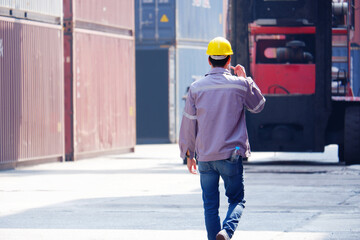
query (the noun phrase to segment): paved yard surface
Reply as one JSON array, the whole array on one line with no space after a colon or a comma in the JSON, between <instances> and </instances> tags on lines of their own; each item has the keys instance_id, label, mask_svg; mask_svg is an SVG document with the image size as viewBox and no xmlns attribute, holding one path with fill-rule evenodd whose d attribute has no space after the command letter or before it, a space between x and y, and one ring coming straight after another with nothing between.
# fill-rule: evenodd
<instances>
[{"instance_id":1,"label":"paved yard surface","mask_svg":"<svg viewBox=\"0 0 360 240\"><path fill-rule=\"evenodd\" d=\"M135 153L110 156L73 162L46 164L14 170L0 172L0 239L144 239L207 239L204 225L199 175L189 175L179 156L178 145L166 144L164 145L137 145ZM298 239L320 240L337 239L356 240L360 239L360 166L345 166L337 164L336 151L335 147L331 147L321 154L306 154L254 153L252 159L245 166L246 207L240 225L233 239L269 240ZM222 217L224 217L227 207L223 196L221 208Z\"/></svg>"}]
</instances>

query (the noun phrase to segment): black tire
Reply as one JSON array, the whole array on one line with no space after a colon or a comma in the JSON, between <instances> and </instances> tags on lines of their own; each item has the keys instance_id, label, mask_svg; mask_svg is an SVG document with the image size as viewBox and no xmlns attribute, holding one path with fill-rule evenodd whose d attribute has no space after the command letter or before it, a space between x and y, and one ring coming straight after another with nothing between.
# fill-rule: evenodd
<instances>
[{"instance_id":1,"label":"black tire","mask_svg":"<svg viewBox=\"0 0 360 240\"><path fill-rule=\"evenodd\" d=\"M339 144L338 147L338 154L339 162L343 163L344 161L345 163L344 154L344 146L343 144Z\"/></svg>"},{"instance_id":2,"label":"black tire","mask_svg":"<svg viewBox=\"0 0 360 240\"><path fill-rule=\"evenodd\" d=\"M344 136L344 153L343 151L345 163L348 165L351 164L360 164L360 106L352 106L346 108L345 113Z\"/></svg>"}]
</instances>

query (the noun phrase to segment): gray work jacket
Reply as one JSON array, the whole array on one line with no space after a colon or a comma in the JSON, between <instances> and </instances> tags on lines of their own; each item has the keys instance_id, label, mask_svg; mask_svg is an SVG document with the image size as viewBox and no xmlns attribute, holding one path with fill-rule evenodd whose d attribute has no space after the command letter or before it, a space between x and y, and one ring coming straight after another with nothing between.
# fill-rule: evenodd
<instances>
[{"instance_id":1,"label":"gray work jacket","mask_svg":"<svg viewBox=\"0 0 360 240\"><path fill-rule=\"evenodd\" d=\"M192 83L189 90L183 114L180 131L179 146L180 146L181 158L184 158L188 149L191 159L196 151L198 161L210 161L226 159L230 157L232 152L236 146L240 146L240 152L243 157L250 157L250 148L246 126L245 115L245 108L254 113L260 112L264 107L265 103L265 99L261 92L253 80L249 77L245 78L234 76L226 69L217 67L211 69L209 73L203 78Z\"/></svg>"}]
</instances>

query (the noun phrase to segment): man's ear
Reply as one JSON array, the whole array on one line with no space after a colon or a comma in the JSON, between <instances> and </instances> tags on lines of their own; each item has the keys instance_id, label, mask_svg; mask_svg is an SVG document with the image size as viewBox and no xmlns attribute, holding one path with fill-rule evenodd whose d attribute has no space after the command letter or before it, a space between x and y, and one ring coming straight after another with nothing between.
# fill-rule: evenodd
<instances>
[{"instance_id":1,"label":"man's ear","mask_svg":"<svg viewBox=\"0 0 360 240\"><path fill-rule=\"evenodd\" d=\"M229 56L229 58L227 62L227 65L230 65L231 63L231 56Z\"/></svg>"},{"instance_id":2,"label":"man's ear","mask_svg":"<svg viewBox=\"0 0 360 240\"><path fill-rule=\"evenodd\" d=\"M210 55L208 58L208 62L211 67L212 65L210 61Z\"/></svg>"}]
</instances>

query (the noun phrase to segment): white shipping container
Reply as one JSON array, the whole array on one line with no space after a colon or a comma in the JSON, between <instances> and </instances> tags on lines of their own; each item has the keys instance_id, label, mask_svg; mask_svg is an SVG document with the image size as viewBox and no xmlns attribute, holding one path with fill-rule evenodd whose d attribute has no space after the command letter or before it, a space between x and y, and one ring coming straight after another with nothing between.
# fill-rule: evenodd
<instances>
[{"instance_id":1,"label":"white shipping container","mask_svg":"<svg viewBox=\"0 0 360 240\"><path fill-rule=\"evenodd\" d=\"M51 16L58 17L62 18L63 14L63 1L61 0L0 0L0 8L7 8L15 10L24 11L32 13L36 13Z\"/></svg>"}]
</instances>

